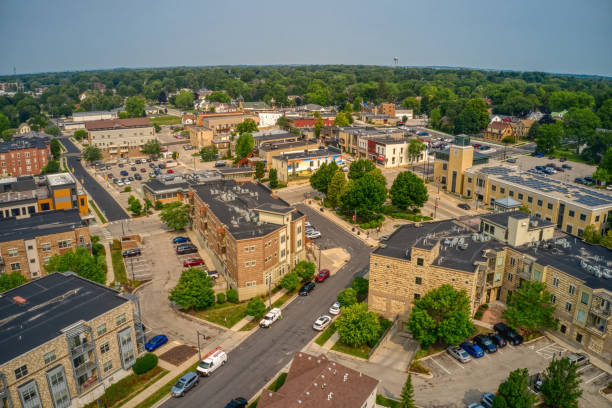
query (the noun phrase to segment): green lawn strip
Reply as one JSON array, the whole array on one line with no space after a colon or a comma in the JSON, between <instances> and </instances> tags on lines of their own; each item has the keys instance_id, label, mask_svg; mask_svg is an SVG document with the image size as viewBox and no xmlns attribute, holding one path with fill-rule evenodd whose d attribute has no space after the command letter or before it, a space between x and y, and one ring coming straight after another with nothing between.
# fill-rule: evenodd
<instances>
[{"instance_id":1,"label":"green lawn strip","mask_svg":"<svg viewBox=\"0 0 612 408\"><path fill-rule=\"evenodd\" d=\"M336 351L362 358L366 360L368 359L371 348L366 344L359 346L353 346L342 343L340 340L334 344L334 346L330 349Z\"/></svg>"},{"instance_id":2,"label":"green lawn strip","mask_svg":"<svg viewBox=\"0 0 612 408\"><path fill-rule=\"evenodd\" d=\"M383 396L377 393L376 398L376 404L386 407L393 408L397 408L400 406L400 402Z\"/></svg>"},{"instance_id":3,"label":"green lawn strip","mask_svg":"<svg viewBox=\"0 0 612 408\"><path fill-rule=\"evenodd\" d=\"M252 320L248 322L241 328L240 327L240 331L249 331L256 327L258 324L260 320L259 318L253 318Z\"/></svg>"},{"instance_id":4,"label":"green lawn strip","mask_svg":"<svg viewBox=\"0 0 612 408\"><path fill-rule=\"evenodd\" d=\"M115 281L122 283L122 284L127 283L128 279L127 278L127 273L125 267L121 250L113 250L111 245L111 257L114 271Z\"/></svg>"},{"instance_id":5,"label":"green lawn strip","mask_svg":"<svg viewBox=\"0 0 612 408\"><path fill-rule=\"evenodd\" d=\"M156 124L160 126L165 125L174 125L181 124L182 122L181 118L177 116L169 115L163 115L165 116L153 117L149 118L151 124Z\"/></svg>"},{"instance_id":6,"label":"green lawn strip","mask_svg":"<svg viewBox=\"0 0 612 408\"><path fill-rule=\"evenodd\" d=\"M332 336L336 331L336 328L334 323L332 323L329 327L324 330L315 340L315 343L321 346L323 346Z\"/></svg>"},{"instance_id":7,"label":"green lawn strip","mask_svg":"<svg viewBox=\"0 0 612 408\"><path fill-rule=\"evenodd\" d=\"M150 396L135 407L136 408L148 408L152 406L160 400L169 393L173 385L185 374L190 371L195 371L200 361L198 361L171 380Z\"/></svg>"},{"instance_id":8,"label":"green lawn strip","mask_svg":"<svg viewBox=\"0 0 612 408\"><path fill-rule=\"evenodd\" d=\"M281 307L281 306L295 295L295 289L294 291L288 292L283 295L278 299L274 302L272 304L272 308L277 308Z\"/></svg>"},{"instance_id":9,"label":"green lawn strip","mask_svg":"<svg viewBox=\"0 0 612 408\"><path fill-rule=\"evenodd\" d=\"M100 211L93 201L94 200L89 200L90 205L94 210L98 216L98 217L103 224L107 222L106 218L104 216Z\"/></svg>"},{"instance_id":10,"label":"green lawn strip","mask_svg":"<svg viewBox=\"0 0 612 408\"><path fill-rule=\"evenodd\" d=\"M581 158L574 150L560 149L556 149L553 154L550 154L553 156L557 158L565 157L569 161L586 164L590 164L589 163Z\"/></svg>"},{"instance_id":11,"label":"green lawn strip","mask_svg":"<svg viewBox=\"0 0 612 408\"><path fill-rule=\"evenodd\" d=\"M137 396L137 395L145 390L154 384L169 373L169 371L165 370L164 371L150 381L143 387L138 390L138 392L134 393L127 398L122 401L115 407L113 408L118 408L124 405L130 401Z\"/></svg>"},{"instance_id":12,"label":"green lawn strip","mask_svg":"<svg viewBox=\"0 0 612 408\"><path fill-rule=\"evenodd\" d=\"M239 304L225 303L221 305L217 304L206 310L195 312L195 316L223 326L229 329L246 316L247 301Z\"/></svg>"}]
</instances>

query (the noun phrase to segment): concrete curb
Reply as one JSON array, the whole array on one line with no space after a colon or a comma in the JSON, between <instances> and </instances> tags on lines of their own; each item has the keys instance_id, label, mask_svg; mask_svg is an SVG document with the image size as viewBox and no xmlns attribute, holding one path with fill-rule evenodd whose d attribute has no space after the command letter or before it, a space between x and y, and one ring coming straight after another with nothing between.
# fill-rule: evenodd
<instances>
[{"instance_id":1,"label":"concrete curb","mask_svg":"<svg viewBox=\"0 0 612 408\"><path fill-rule=\"evenodd\" d=\"M202 324L209 325L215 327L224 331L228 331L232 330L222 326L208 321L189 314L184 312L179 311L171 307L171 310L176 314L181 317L185 318L188 320Z\"/></svg>"},{"instance_id":2,"label":"concrete curb","mask_svg":"<svg viewBox=\"0 0 612 408\"><path fill-rule=\"evenodd\" d=\"M601 395L612 403L612 394L606 394L603 390L607 388L608 387L603 387L598 391Z\"/></svg>"}]
</instances>

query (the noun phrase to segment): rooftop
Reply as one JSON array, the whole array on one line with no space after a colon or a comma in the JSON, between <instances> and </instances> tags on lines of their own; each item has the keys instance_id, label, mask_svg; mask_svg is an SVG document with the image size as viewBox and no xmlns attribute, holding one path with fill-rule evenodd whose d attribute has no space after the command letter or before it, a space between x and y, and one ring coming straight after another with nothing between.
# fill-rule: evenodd
<instances>
[{"instance_id":1,"label":"rooftop","mask_svg":"<svg viewBox=\"0 0 612 408\"><path fill-rule=\"evenodd\" d=\"M58 210L35 213L26 218L19 219L15 217L0 219L0 242L5 242L23 239L26 240L42 236L64 232L71 231L78 227L85 226L86 222L81 220L78 209L71 209L69 210Z\"/></svg>"},{"instance_id":2,"label":"rooftop","mask_svg":"<svg viewBox=\"0 0 612 408\"><path fill-rule=\"evenodd\" d=\"M5 363L59 336L65 336L61 331L80 321L87 322L129 301L117 292L109 288L68 272L50 274L3 293L0 296L0 365ZM18 296L26 300L24 304L20 303L13 300Z\"/></svg>"},{"instance_id":3,"label":"rooftop","mask_svg":"<svg viewBox=\"0 0 612 408\"><path fill-rule=\"evenodd\" d=\"M113 115L116 113L109 111L90 111L88 112L75 112L71 115L74 117L85 117L93 115Z\"/></svg>"},{"instance_id":4,"label":"rooftop","mask_svg":"<svg viewBox=\"0 0 612 408\"><path fill-rule=\"evenodd\" d=\"M251 167L248 166L244 167L231 167L219 168L217 171L223 175L224 174L246 173L253 173L256 171Z\"/></svg>"},{"instance_id":5,"label":"rooftop","mask_svg":"<svg viewBox=\"0 0 612 408\"><path fill-rule=\"evenodd\" d=\"M379 144L387 145L398 144L404 144L409 142L409 139L408 139L401 137L396 137L389 135L385 135L381 136L375 136L369 137L366 139L374 141Z\"/></svg>"},{"instance_id":6,"label":"rooftop","mask_svg":"<svg viewBox=\"0 0 612 408\"><path fill-rule=\"evenodd\" d=\"M38 149L43 149L47 148L48 144L45 139L39 138L29 138L17 137L11 141L7 142L0 142L0 153L5 153L16 150L35 148Z\"/></svg>"},{"instance_id":7,"label":"rooftop","mask_svg":"<svg viewBox=\"0 0 612 408\"><path fill-rule=\"evenodd\" d=\"M537 229L554 226L552 222L541 218L535 217L521 211L511 211L509 212L503 212L492 214L482 216L481 218L489 221L505 228L509 227L508 226L508 221L510 217L517 219L525 220L529 220L529 230Z\"/></svg>"},{"instance_id":8,"label":"rooftop","mask_svg":"<svg viewBox=\"0 0 612 408\"><path fill-rule=\"evenodd\" d=\"M46 176L47 182L49 186L54 187L68 184L72 184L76 183L75 179L73 177L70 173L60 173L56 174L50 174Z\"/></svg>"},{"instance_id":9,"label":"rooftop","mask_svg":"<svg viewBox=\"0 0 612 408\"><path fill-rule=\"evenodd\" d=\"M151 126L149 118L137 118L117 119L97 120L85 123L86 129L92 131L98 130L113 129L129 128L138 127L146 127Z\"/></svg>"},{"instance_id":10,"label":"rooftop","mask_svg":"<svg viewBox=\"0 0 612 408\"><path fill-rule=\"evenodd\" d=\"M279 156L276 156L273 158L285 161L296 160L310 159L319 157L336 156L333 158L340 156L341 152L337 149L333 148L320 148L318 149L310 150L306 150L302 152L292 152L283 154Z\"/></svg>"},{"instance_id":11,"label":"rooftop","mask_svg":"<svg viewBox=\"0 0 612 408\"><path fill-rule=\"evenodd\" d=\"M298 140L293 142L277 143L267 143L260 146L258 150L266 151L283 150L281 149L296 147L305 146L303 147L318 143L314 138L310 140Z\"/></svg>"},{"instance_id":12,"label":"rooftop","mask_svg":"<svg viewBox=\"0 0 612 408\"><path fill-rule=\"evenodd\" d=\"M299 139L301 135L296 135L292 133L286 132L282 131L284 132L266 133L260 134L256 136L254 134L254 139L263 142L271 140L279 140L291 138L295 139Z\"/></svg>"}]
</instances>

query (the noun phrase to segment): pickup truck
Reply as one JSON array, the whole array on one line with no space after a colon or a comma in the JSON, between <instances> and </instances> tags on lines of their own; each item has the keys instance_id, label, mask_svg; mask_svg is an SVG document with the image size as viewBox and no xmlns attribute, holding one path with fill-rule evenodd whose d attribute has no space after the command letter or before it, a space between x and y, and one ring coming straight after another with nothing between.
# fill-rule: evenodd
<instances>
[{"instance_id":1,"label":"pickup truck","mask_svg":"<svg viewBox=\"0 0 612 408\"><path fill-rule=\"evenodd\" d=\"M263 328L267 328L271 326L275 321L282 318L282 314L280 309L278 308L273 308L267 313L261 321L260 320L259 326Z\"/></svg>"}]
</instances>

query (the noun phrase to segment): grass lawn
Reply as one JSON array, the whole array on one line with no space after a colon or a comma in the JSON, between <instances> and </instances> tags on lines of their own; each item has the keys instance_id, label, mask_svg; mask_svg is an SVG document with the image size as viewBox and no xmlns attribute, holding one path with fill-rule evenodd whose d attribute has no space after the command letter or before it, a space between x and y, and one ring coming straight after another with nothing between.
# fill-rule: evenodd
<instances>
[{"instance_id":1,"label":"grass lawn","mask_svg":"<svg viewBox=\"0 0 612 408\"><path fill-rule=\"evenodd\" d=\"M93 208L101 222L103 224L107 222L106 218L104 216L92 200L89 200L90 206Z\"/></svg>"},{"instance_id":2,"label":"grass lawn","mask_svg":"<svg viewBox=\"0 0 612 408\"><path fill-rule=\"evenodd\" d=\"M246 315L247 302L236 304L226 302L221 305L217 304L206 310L195 312L196 316L205 320L230 328L245 317Z\"/></svg>"},{"instance_id":3,"label":"grass lawn","mask_svg":"<svg viewBox=\"0 0 612 408\"><path fill-rule=\"evenodd\" d=\"M336 351L362 358L366 360L368 359L371 348L366 344L356 347L344 344L340 340L334 344L334 346L330 349Z\"/></svg>"},{"instance_id":4,"label":"grass lawn","mask_svg":"<svg viewBox=\"0 0 612 408\"><path fill-rule=\"evenodd\" d=\"M196 371L199 362L194 363L194 364L164 385L157 391L135 407L136 408L148 408L154 405L166 395L169 393L173 385L186 373L190 371Z\"/></svg>"},{"instance_id":5,"label":"grass lawn","mask_svg":"<svg viewBox=\"0 0 612 408\"><path fill-rule=\"evenodd\" d=\"M272 304L272 308L276 308L280 307L291 298L295 295L295 289L294 291L288 292L283 295L278 299L274 302Z\"/></svg>"},{"instance_id":6,"label":"grass lawn","mask_svg":"<svg viewBox=\"0 0 612 408\"><path fill-rule=\"evenodd\" d=\"M156 124L160 126L165 125L174 125L181 124L182 122L180 117L176 116L168 115L163 115L165 116L153 117L149 118L151 123L152 124Z\"/></svg>"},{"instance_id":7,"label":"grass lawn","mask_svg":"<svg viewBox=\"0 0 612 408\"><path fill-rule=\"evenodd\" d=\"M336 331L336 328L334 323L333 323L327 328L316 338L315 343L321 346L323 346Z\"/></svg>"},{"instance_id":8,"label":"grass lawn","mask_svg":"<svg viewBox=\"0 0 612 408\"><path fill-rule=\"evenodd\" d=\"M386 407L395 408L400 406L400 402L383 396L377 393L376 398L376 404Z\"/></svg>"},{"instance_id":9,"label":"grass lawn","mask_svg":"<svg viewBox=\"0 0 612 408\"><path fill-rule=\"evenodd\" d=\"M584 160L576 153L575 149L556 149L554 153L551 155L557 158L566 157L568 161L570 161L579 163L590 164Z\"/></svg>"},{"instance_id":10,"label":"grass lawn","mask_svg":"<svg viewBox=\"0 0 612 408\"><path fill-rule=\"evenodd\" d=\"M124 264L121 250L112 250L112 243L111 246L111 255L114 273L115 281L119 282L123 284L127 283L128 279L127 278L127 274L126 269Z\"/></svg>"},{"instance_id":11,"label":"grass lawn","mask_svg":"<svg viewBox=\"0 0 612 408\"><path fill-rule=\"evenodd\" d=\"M254 318L249 322L248 322L239 330L242 331L249 331L256 327L261 319L259 318Z\"/></svg>"}]
</instances>

